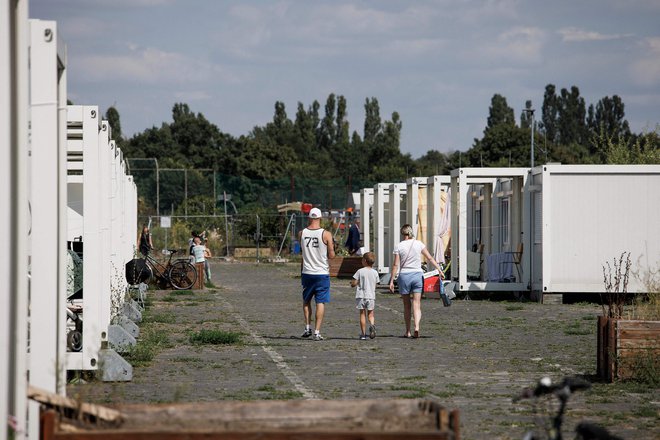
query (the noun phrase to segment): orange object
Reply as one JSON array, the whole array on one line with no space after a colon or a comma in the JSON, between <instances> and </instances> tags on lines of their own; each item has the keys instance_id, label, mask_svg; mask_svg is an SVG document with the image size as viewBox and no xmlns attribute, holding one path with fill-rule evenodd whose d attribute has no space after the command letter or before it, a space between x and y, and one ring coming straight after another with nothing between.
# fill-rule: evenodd
<instances>
[{"instance_id":1,"label":"orange object","mask_svg":"<svg viewBox=\"0 0 660 440\"><path fill-rule=\"evenodd\" d=\"M440 288L439 283L440 283L440 279L438 275L434 276L432 276L424 279L423 288L423 292L438 292Z\"/></svg>"}]
</instances>

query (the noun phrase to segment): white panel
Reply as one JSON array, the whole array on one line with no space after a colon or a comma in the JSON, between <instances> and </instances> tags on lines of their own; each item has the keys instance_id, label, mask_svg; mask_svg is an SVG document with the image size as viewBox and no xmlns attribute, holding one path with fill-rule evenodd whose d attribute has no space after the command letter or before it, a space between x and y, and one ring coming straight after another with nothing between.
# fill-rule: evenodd
<instances>
[{"instance_id":1,"label":"white panel","mask_svg":"<svg viewBox=\"0 0 660 440\"><path fill-rule=\"evenodd\" d=\"M365 188L360 191L361 200L360 205L361 227L363 239L363 245L365 252L372 251L372 240L371 223L373 206L374 192L373 188Z\"/></svg>"},{"instance_id":2,"label":"white panel","mask_svg":"<svg viewBox=\"0 0 660 440\"><path fill-rule=\"evenodd\" d=\"M110 170L111 151L109 141L110 128L107 121L101 121L101 127L98 133L99 182L99 195L98 199L100 216L99 217L100 223L99 227L100 239L100 269L98 281L98 292L100 296L100 316L101 342L107 341L108 328L110 324L111 312L112 305L111 298L111 259L110 236L111 211L110 202L110 181L111 177Z\"/></svg>"},{"instance_id":3,"label":"white panel","mask_svg":"<svg viewBox=\"0 0 660 440\"><path fill-rule=\"evenodd\" d=\"M83 106L82 116L83 128L84 155L83 190L84 207L83 224L83 241L84 245L83 260L83 369L98 369L98 358L101 342L101 298L99 292L99 282L98 275L101 271L100 194L100 176L98 134L99 126L99 115L97 106Z\"/></svg>"},{"instance_id":4,"label":"white panel","mask_svg":"<svg viewBox=\"0 0 660 440\"><path fill-rule=\"evenodd\" d=\"M29 29L27 16L28 6L26 0L12 1L0 0L0 166L0 183L2 194L0 198L0 233L3 237L27 244L29 227L27 166L28 150L28 51ZM28 309L27 256L27 246L19 246L10 253L6 252L1 258L0 281L2 285L0 292L0 368L0 416L2 423L0 439L10 438L25 439L27 410L27 313ZM11 415L20 432L10 432L6 423Z\"/></svg>"},{"instance_id":5,"label":"white panel","mask_svg":"<svg viewBox=\"0 0 660 440\"><path fill-rule=\"evenodd\" d=\"M597 166L575 169L567 167L553 167L543 183L545 192L549 186L552 192L547 204L543 209L552 231L552 247L545 248L549 240L544 236L544 259L549 258L550 264L549 272L544 274L544 284L551 293L568 287L585 292L602 290L603 265L624 253L630 251L634 271L647 266L656 267L660 259L660 231L657 220L660 216L660 166L639 166L632 168ZM629 291L641 291L645 289L634 276L630 278Z\"/></svg>"},{"instance_id":6,"label":"white panel","mask_svg":"<svg viewBox=\"0 0 660 440\"><path fill-rule=\"evenodd\" d=\"M14 183L12 177L12 156L16 153L17 149L13 139L16 133L13 124L13 116L15 109L15 103L9 99L0 99L0 192L0 236L11 237L13 233L12 228L12 202ZM14 331L10 328L13 323L11 319L12 295L14 288L11 277L12 272L11 261L14 257L8 252L3 252L0 256L0 299L0 353L11 353L12 338ZM9 0L0 0L0 96L10 97L13 89L13 73L14 65L11 54L11 44L15 40L9 31L13 28ZM5 355L0 358L0 419L6 421L9 409L11 356ZM0 440L5 440L7 436L7 428L0 429Z\"/></svg>"},{"instance_id":7,"label":"white panel","mask_svg":"<svg viewBox=\"0 0 660 440\"><path fill-rule=\"evenodd\" d=\"M31 174L32 178L30 199L32 219L31 238L32 244L30 298L30 384L54 393L64 389L64 376L63 361L59 356L64 352L61 344L65 330L64 294L61 290L65 264L61 259L61 250L66 248L64 236L60 235L60 218L64 216L63 202L60 198L60 176L66 173L59 150L59 121L57 34L56 22L31 20L30 74L31 118ZM38 404L31 405L30 418L30 433L38 434Z\"/></svg>"}]
</instances>

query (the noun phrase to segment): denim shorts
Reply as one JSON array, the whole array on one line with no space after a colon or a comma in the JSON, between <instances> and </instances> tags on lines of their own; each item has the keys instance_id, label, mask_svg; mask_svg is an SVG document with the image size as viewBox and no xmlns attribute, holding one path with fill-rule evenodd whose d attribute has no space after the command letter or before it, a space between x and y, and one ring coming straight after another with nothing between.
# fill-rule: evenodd
<instances>
[{"instance_id":1,"label":"denim shorts","mask_svg":"<svg viewBox=\"0 0 660 440\"><path fill-rule=\"evenodd\" d=\"M402 295L405 295L411 293L422 293L423 287L423 272L403 272L399 273L397 281L399 293Z\"/></svg>"}]
</instances>

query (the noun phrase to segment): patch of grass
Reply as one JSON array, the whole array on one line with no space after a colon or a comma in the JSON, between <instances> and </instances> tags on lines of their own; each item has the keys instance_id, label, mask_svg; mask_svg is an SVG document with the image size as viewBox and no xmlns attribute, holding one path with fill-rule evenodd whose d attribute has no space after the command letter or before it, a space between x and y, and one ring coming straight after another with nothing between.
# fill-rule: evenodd
<instances>
[{"instance_id":1,"label":"patch of grass","mask_svg":"<svg viewBox=\"0 0 660 440\"><path fill-rule=\"evenodd\" d=\"M229 332L215 329L203 329L199 331L192 333L189 338L191 343L197 345L230 345L240 343L240 334L233 332Z\"/></svg>"},{"instance_id":2,"label":"patch of grass","mask_svg":"<svg viewBox=\"0 0 660 440\"><path fill-rule=\"evenodd\" d=\"M174 313L170 312L165 313L153 315L148 315L147 317L147 321L156 323L160 323L173 324L176 322L176 317Z\"/></svg>"},{"instance_id":3,"label":"patch of grass","mask_svg":"<svg viewBox=\"0 0 660 440\"><path fill-rule=\"evenodd\" d=\"M130 350L126 355L127 360L134 366L143 366L149 364L160 350L169 345L168 335L163 332L147 327L142 332L142 334L136 345L130 349Z\"/></svg>"},{"instance_id":4,"label":"patch of grass","mask_svg":"<svg viewBox=\"0 0 660 440\"><path fill-rule=\"evenodd\" d=\"M415 381L422 380L426 379L426 376L419 375L417 376L410 376L402 377L398 380L405 381Z\"/></svg>"},{"instance_id":5,"label":"patch of grass","mask_svg":"<svg viewBox=\"0 0 660 440\"><path fill-rule=\"evenodd\" d=\"M170 292L170 295L176 295L180 296L193 295L195 294L195 292L191 290L174 290Z\"/></svg>"},{"instance_id":6,"label":"patch of grass","mask_svg":"<svg viewBox=\"0 0 660 440\"><path fill-rule=\"evenodd\" d=\"M172 362L189 363L201 363L205 362L202 358L194 357L176 357L171 359Z\"/></svg>"},{"instance_id":7,"label":"patch of grass","mask_svg":"<svg viewBox=\"0 0 660 440\"><path fill-rule=\"evenodd\" d=\"M514 304L510 305L505 306L505 310L510 311L517 311L525 309L523 308L525 307L521 304Z\"/></svg>"},{"instance_id":8,"label":"patch of grass","mask_svg":"<svg viewBox=\"0 0 660 440\"><path fill-rule=\"evenodd\" d=\"M564 334L569 335L588 335L593 333L593 329L589 327L583 327L582 323L578 321L567 324L564 329Z\"/></svg>"},{"instance_id":9,"label":"patch of grass","mask_svg":"<svg viewBox=\"0 0 660 440\"><path fill-rule=\"evenodd\" d=\"M427 396L429 392L427 388L419 386L390 386L391 391L407 391L407 393L402 394L397 397L409 399L421 398Z\"/></svg>"}]
</instances>

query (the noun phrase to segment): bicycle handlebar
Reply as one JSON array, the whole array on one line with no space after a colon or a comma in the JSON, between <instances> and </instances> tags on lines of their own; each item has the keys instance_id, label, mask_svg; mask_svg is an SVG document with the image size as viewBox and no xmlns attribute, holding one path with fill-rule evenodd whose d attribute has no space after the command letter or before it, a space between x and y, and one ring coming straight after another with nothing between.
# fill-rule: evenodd
<instances>
[{"instance_id":1,"label":"bicycle handlebar","mask_svg":"<svg viewBox=\"0 0 660 440\"><path fill-rule=\"evenodd\" d=\"M553 394L558 395L563 394L567 397L575 391L587 389L591 387L591 383L579 377L565 377L562 382L553 384L549 377L544 377L539 380L536 387L526 389L518 396L513 399L514 403L522 399L533 398L539 397L544 395Z\"/></svg>"}]
</instances>

